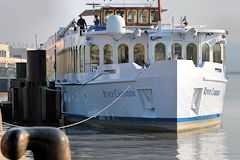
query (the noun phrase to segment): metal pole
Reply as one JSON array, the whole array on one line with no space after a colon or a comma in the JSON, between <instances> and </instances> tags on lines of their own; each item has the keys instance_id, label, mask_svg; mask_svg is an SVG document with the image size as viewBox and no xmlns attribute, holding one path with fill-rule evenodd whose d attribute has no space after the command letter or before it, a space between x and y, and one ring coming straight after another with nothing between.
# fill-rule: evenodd
<instances>
[{"instance_id":1,"label":"metal pole","mask_svg":"<svg viewBox=\"0 0 240 160\"><path fill-rule=\"evenodd\" d=\"M57 72L56 74L57 70L57 57L56 59L57 53L57 48L56 44L57 40L57 35L56 34L58 33L55 33L54 37L55 35L54 40L55 38L54 42L55 40L54 53L54 72L55 70L54 79L55 83L56 82L57 76Z\"/></svg>"},{"instance_id":2,"label":"metal pole","mask_svg":"<svg viewBox=\"0 0 240 160\"><path fill-rule=\"evenodd\" d=\"M38 36L39 35L35 34L35 37L36 49L37 50L38 41L37 40Z\"/></svg>"},{"instance_id":3,"label":"metal pole","mask_svg":"<svg viewBox=\"0 0 240 160\"><path fill-rule=\"evenodd\" d=\"M161 21L161 4L160 0L158 0L158 5L159 17L159 21Z\"/></svg>"}]
</instances>

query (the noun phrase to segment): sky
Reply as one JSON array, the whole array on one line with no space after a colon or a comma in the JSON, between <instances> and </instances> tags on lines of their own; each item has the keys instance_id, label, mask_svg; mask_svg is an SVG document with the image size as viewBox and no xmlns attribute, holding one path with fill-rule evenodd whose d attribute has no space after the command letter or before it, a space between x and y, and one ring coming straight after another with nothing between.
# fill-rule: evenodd
<instances>
[{"instance_id":1,"label":"sky","mask_svg":"<svg viewBox=\"0 0 240 160\"><path fill-rule=\"evenodd\" d=\"M35 35L37 34L39 43L43 43L53 34L57 31L60 26L66 26L73 18L77 19L79 14L86 8L89 8L84 4L90 1L88 0L0 0L0 42L4 43L6 42L10 43L15 42L15 45L22 43L35 44ZM176 22L179 22L180 16L186 16L190 24L207 24L207 27L224 29L229 31L229 40L240 44L240 28L238 30L240 14L239 10L240 1L236 0L162 0L162 8L166 8L169 10L163 15L164 21L171 22L173 15ZM134 2L133 0L111 0L114 2ZM146 0L136 0L135 2L146 2ZM103 2L100 0L95 0L95 2Z\"/></svg>"},{"instance_id":2,"label":"sky","mask_svg":"<svg viewBox=\"0 0 240 160\"><path fill-rule=\"evenodd\" d=\"M61 27L66 26L73 18L78 19L78 15L85 9L90 7L84 5L89 2L89 0L0 0L0 42L14 45L18 47L23 45L29 47L34 46L36 37L37 34L38 44L43 43ZM190 25L198 25L202 24L206 25L210 28L223 29L229 31L228 40L231 44L240 44L240 28L239 30L240 22L240 13L239 11L240 1L236 0L161 0L163 6L161 7L169 10L163 14L163 21L167 23L172 21L172 17L174 17L176 23L180 21L180 17L186 16ZM148 0L112 0L112 2L122 2L120 3L129 2L145 2ZM97 0L93 1L103 3L103 0Z\"/></svg>"}]
</instances>

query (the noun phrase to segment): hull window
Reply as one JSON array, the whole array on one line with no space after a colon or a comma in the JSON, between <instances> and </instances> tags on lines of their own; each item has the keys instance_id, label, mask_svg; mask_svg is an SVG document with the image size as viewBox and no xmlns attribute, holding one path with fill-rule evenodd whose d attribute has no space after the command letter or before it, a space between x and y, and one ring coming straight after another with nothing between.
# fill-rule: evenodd
<instances>
[{"instance_id":1,"label":"hull window","mask_svg":"<svg viewBox=\"0 0 240 160\"><path fill-rule=\"evenodd\" d=\"M145 64L145 48L143 44L136 44L134 47L134 62L141 66L144 66Z\"/></svg>"},{"instance_id":2,"label":"hull window","mask_svg":"<svg viewBox=\"0 0 240 160\"><path fill-rule=\"evenodd\" d=\"M125 44L121 44L120 46L119 44L118 51L118 63L128 63L129 61L129 49L127 45Z\"/></svg>"},{"instance_id":3,"label":"hull window","mask_svg":"<svg viewBox=\"0 0 240 160\"><path fill-rule=\"evenodd\" d=\"M108 44L104 46L104 64L113 64L113 49L111 45Z\"/></svg>"},{"instance_id":4,"label":"hull window","mask_svg":"<svg viewBox=\"0 0 240 160\"><path fill-rule=\"evenodd\" d=\"M198 58L197 51L197 46L195 44L191 43L187 45L187 60L192 60L193 61L196 66L198 62L197 63Z\"/></svg>"},{"instance_id":5,"label":"hull window","mask_svg":"<svg viewBox=\"0 0 240 160\"><path fill-rule=\"evenodd\" d=\"M202 49L202 62L207 61L211 60L210 59L210 49L208 44L203 44Z\"/></svg>"},{"instance_id":6,"label":"hull window","mask_svg":"<svg viewBox=\"0 0 240 160\"><path fill-rule=\"evenodd\" d=\"M155 50L155 61L162 60L166 60L166 48L164 44L162 43L158 43L157 45L156 43Z\"/></svg>"},{"instance_id":7,"label":"hull window","mask_svg":"<svg viewBox=\"0 0 240 160\"><path fill-rule=\"evenodd\" d=\"M213 62L219 63L223 62L221 60L221 48L220 44L215 44L213 48Z\"/></svg>"}]
</instances>

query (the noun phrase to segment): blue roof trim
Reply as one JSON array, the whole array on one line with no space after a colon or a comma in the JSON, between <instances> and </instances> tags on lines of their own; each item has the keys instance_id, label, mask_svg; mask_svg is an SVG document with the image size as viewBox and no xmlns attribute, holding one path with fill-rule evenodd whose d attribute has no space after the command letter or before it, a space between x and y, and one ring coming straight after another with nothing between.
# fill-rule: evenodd
<instances>
[{"instance_id":1,"label":"blue roof trim","mask_svg":"<svg viewBox=\"0 0 240 160\"><path fill-rule=\"evenodd\" d=\"M93 26L90 26L88 30L102 31L106 30L106 25L97 25Z\"/></svg>"}]
</instances>

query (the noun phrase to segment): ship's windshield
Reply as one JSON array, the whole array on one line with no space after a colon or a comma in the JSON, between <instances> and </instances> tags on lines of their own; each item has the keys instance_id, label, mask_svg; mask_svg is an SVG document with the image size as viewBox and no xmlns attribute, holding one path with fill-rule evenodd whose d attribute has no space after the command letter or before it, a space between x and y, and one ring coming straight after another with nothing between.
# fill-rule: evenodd
<instances>
[{"instance_id":1,"label":"ship's windshield","mask_svg":"<svg viewBox=\"0 0 240 160\"><path fill-rule=\"evenodd\" d=\"M118 15L124 18L125 19L126 18L125 15L126 17L125 10L116 10L116 15Z\"/></svg>"},{"instance_id":2,"label":"ship's windshield","mask_svg":"<svg viewBox=\"0 0 240 160\"><path fill-rule=\"evenodd\" d=\"M113 15L117 15L122 16L125 21L127 26L129 25L131 26L136 25L136 26L140 25L141 26L152 25L156 25L159 18L159 12L157 8L152 7L148 8L144 7L121 7L119 8L115 7L112 7L108 8L102 8L100 11L100 19L102 25L106 24L106 22L109 16Z\"/></svg>"},{"instance_id":3,"label":"ship's windshield","mask_svg":"<svg viewBox=\"0 0 240 160\"><path fill-rule=\"evenodd\" d=\"M135 10L130 10L128 11L128 15L127 22L130 23L136 23L137 21L137 11Z\"/></svg>"}]
</instances>

